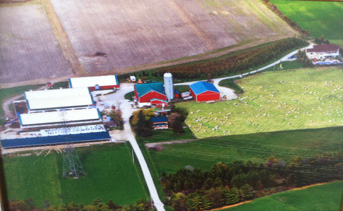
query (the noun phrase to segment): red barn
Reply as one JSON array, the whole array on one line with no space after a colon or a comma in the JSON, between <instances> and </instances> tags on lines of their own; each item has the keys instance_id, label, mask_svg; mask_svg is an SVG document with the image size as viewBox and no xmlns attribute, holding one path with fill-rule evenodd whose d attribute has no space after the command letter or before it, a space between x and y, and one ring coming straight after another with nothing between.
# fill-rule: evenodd
<instances>
[{"instance_id":1,"label":"red barn","mask_svg":"<svg viewBox=\"0 0 343 211\"><path fill-rule=\"evenodd\" d=\"M200 81L190 85L190 90L191 94L193 97L197 102L206 101L215 101L220 100L220 93L218 89L211 83Z\"/></svg>"},{"instance_id":2,"label":"red barn","mask_svg":"<svg viewBox=\"0 0 343 211\"><path fill-rule=\"evenodd\" d=\"M146 102L151 102L152 99L157 99L166 101L167 99L164 89L163 83L150 83L146 84L135 84L134 88L135 94L137 101L141 103Z\"/></svg>"}]
</instances>

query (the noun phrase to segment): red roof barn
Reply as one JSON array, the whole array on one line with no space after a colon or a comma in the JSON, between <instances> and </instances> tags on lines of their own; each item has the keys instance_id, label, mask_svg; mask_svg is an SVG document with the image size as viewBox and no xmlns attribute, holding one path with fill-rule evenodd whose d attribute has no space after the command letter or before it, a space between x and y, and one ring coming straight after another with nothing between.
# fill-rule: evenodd
<instances>
[{"instance_id":1,"label":"red roof barn","mask_svg":"<svg viewBox=\"0 0 343 211\"><path fill-rule=\"evenodd\" d=\"M149 83L147 84L135 84L134 88L135 94L137 101L141 103L146 102L151 102L152 99L167 100L167 98L164 89L163 83Z\"/></svg>"},{"instance_id":2,"label":"red roof barn","mask_svg":"<svg viewBox=\"0 0 343 211\"><path fill-rule=\"evenodd\" d=\"M190 85L190 91L193 97L197 102L204 101L215 101L220 100L220 93L216 87L211 83L201 81Z\"/></svg>"}]
</instances>

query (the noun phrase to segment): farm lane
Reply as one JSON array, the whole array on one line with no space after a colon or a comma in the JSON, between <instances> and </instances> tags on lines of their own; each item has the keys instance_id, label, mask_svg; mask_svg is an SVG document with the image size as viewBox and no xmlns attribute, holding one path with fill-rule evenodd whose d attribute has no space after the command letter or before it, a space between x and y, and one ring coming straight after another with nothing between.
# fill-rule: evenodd
<instances>
[{"instance_id":1,"label":"farm lane","mask_svg":"<svg viewBox=\"0 0 343 211\"><path fill-rule=\"evenodd\" d=\"M120 89L114 94L104 96L104 100L108 102L116 102L116 106L122 111L122 115L124 122L124 130L120 133L115 134L112 138L117 139L124 140L128 140L133 148L140 165L147 185L150 193L151 198L155 206L158 211L164 211L164 205L161 201L158 195L157 190L146 162L144 157L138 145L133 132L132 131L129 121L129 119L132 114L134 110L131 106L131 103L123 97L125 94L132 91L134 84L128 83L122 83Z\"/></svg>"},{"instance_id":2,"label":"farm lane","mask_svg":"<svg viewBox=\"0 0 343 211\"><path fill-rule=\"evenodd\" d=\"M228 96L233 93L234 95L234 92L231 92L227 90L228 88L220 86L219 85L220 81L228 79L233 79L237 78L238 79L243 77L246 76L257 73L274 66L284 61L289 61L293 59L290 59L290 57L296 54L300 50L304 50L313 47L314 43L310 43L307 47L304 47L293 51L289 53L280 59L270 64L258 69L242 74L238 74L238 75L224 77L218 78L213 79L214 84L220 91L221 92L227 92ZM196 81L192 81L190 82L177 83L174 85L190 85L193 83L198 82Z\"/></svg>"}]
</instances>

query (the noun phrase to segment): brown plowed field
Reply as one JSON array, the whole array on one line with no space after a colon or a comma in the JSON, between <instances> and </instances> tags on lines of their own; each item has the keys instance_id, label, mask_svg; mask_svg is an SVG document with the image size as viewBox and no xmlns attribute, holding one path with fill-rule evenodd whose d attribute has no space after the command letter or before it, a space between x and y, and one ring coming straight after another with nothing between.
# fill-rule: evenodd
<instances>
[{"instance_id":1,"label":"brown plowed field","mask_svg":"<svg viewBox=\"0 0 343 211\"><path fill-rule=\"evenodd\" d=\"M43 78L48 79L73 74L68 63L64 57L61 49L60 49L45 13L41 6L37 5L22 5L24 6L6 7L0 7L0 14L0 83L12 83Z\"/></svg>"},{"instance_id":2,"label":"brown plowed field","mask_svg":"<svg viewBox=\"0 0 343 211\"><path fill-rule=\"evenodd\" d=\"M294 36L295 32L262 4L260 0L156 0L143 1L125 0L100 0L96 1L90 0L51 0L59 18L80 61L88 73L92 74L104 71L110 71L135 66L165 61L199 54L221 48L257 39L266 39L266 43L269 37L284 36ZM104 52L107 56L96 56L96 52Z\"/></svg>"}]
</instances>

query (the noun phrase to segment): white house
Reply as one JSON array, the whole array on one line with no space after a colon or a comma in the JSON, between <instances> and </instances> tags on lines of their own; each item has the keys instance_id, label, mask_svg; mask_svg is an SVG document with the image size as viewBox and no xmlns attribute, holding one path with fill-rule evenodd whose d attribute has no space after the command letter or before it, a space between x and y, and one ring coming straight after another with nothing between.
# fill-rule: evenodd
<instances>
[{"instance_id":1,"label":"white house","mask_svg":"<svg viewBox=\"0 0 343 211\"><path fill-rule=\"evenodd\" d=\"M339 55L339 47L338 45L330 44L326 44L324 45L314 45L314 47L312 49L308 49L306 50L306 54L309 59L324 59L330 57L338 57Z\"/></svg>"}]
</instances>

